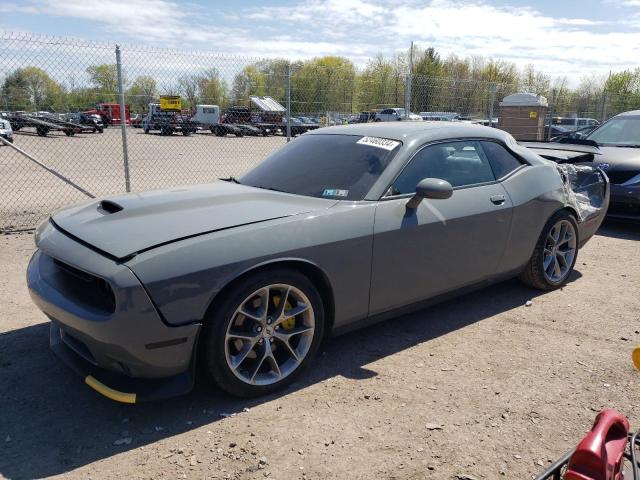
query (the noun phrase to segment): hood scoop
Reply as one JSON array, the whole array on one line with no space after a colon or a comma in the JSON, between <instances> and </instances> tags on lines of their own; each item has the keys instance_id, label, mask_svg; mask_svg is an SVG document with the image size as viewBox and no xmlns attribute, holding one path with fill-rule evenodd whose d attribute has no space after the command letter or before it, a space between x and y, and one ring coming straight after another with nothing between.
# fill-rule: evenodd
<instances>
[{"instance_id":1,"label":"hood scoop","mask_svg":"<svg viewBox=\"0 0 640 480\"><path fill-rule=\"evenodd\" d=\"M119 204L113 201L109 200L103 200L98 204L98 209L101 213L106 214L111 214L116 213L123 210L123 207Z\"/></svg>"}]
</instances>

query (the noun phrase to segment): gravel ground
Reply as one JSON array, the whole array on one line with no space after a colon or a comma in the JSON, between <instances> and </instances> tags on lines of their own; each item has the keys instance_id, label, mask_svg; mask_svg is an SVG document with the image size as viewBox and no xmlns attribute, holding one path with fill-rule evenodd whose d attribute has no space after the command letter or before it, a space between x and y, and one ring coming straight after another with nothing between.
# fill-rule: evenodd
<instances>
[{"instance_id":1,"label":"gravel ground","mask_svg":"<svg viewBox=\"0 0 640 480\"><path fill-rule=\"evenodd\" d=\"M640 336L640 226L609 223L581 251L571 282L562 290L541 294L512 280L431 308L328 341L310 374L283 393L251 401L237 401L202 383L188 396L156 403L125 406L100 397L52 356L48 348L48 326L42 314L30 303L23 274L34 247L31 235L0 235L0 319L0 477L20 479L46 477L92 478L383 479L530 478L578 442L602 407L614 407L629 416L633 427L640 428L639 379L629 357Z\"/></svg>"}]
</instances>

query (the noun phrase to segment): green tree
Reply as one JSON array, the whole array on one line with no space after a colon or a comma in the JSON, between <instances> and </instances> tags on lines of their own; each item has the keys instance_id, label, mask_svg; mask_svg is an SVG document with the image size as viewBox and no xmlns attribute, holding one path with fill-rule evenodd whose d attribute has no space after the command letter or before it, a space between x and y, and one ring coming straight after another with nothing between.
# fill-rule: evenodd
<instances>
[{"instance_id":1,"label":"green tree","mask_svg":"<svg viewBox=\"0 0 640 480\"><path fill-rule=\"evenodd\" d=\"M179 90L181 94L185 99L187 108L195 108L199 101L199 95L200 79L201 79L199 75L182 75L178 80Z\"/></svg>"},{"instance_id":2,"label":"green tree","mask_svg":"<svg viewBox=\"0 0 640 480\"><path fill-rule=\"evenodd\" d=\"M28 66L16 70L7 76L4 81L1 90L6 108L13 110L55 110L61 108L64 103L64 93L62 87L55 81L43 70L34 66Z\"/></svg>"},{"instance_id":3,"label":"green tree","mask_svg":"<svg viewBox=\"0 0 640 480\"><path fill-rule=\"evenodd\" d=\"M146 111L148 108L148 104L156 100L158 96L156 80L153 77L145 75L137 77L132 84L126 91L126 103L130 104L134 111Z\"/></svg>"},{"instance_id":4,"label":"green tree","mask_svg":"<svg viewBox=\"0 0 640 480\"><path fill-rule=\"evenodd\" d=\"M199 91L199 97L202 102L209 104L215 104L224 107L228 104L228 90L226 82L220 78L218 70L214 68L212 68L203 72L198 81Z\"/></svg>"},{"instance_id":5,"label":"green tree","mask_svg":"<svg viewBox=\"0 0 640 480\"><path fill-rule=\"evenodd\" d=\"M103 64L99 65L92 65L87 67L86 71L89 76L92 85L103 101L113 100L117 94L118 88L117 66L114 64ZM126 82L122 81L124 85Z\"/></svg>"},{"instance_id":6,"label":"green tree","mask_svg":"<svg viewBox=\"0 0 640 480\"><path fill-rule=\"evenodd\" d=\"M604 83L603 87L608 103L606 107L608 115L612 115L626 111L640 108L640 68L633 70L625 70L621 72L612 73Z\"/></svg>"},{"instance_id":7,"label":"green tree","mask_svg":"<svg viewBox=\"0 0 640 480\"><path fill-rule=\"evenodd\" d=\"M233 103L239 105L248 103L249 96L252 95L264 96L266 91L266 76L259 68L259 64L253 64L244 67L242 71L235 76L233 82L230 95Z\"/></svg>"},{"instance_id":8,"label":"green tree","mask_svg":"<svg viewBox=\"0 0 640 480\"><path fill-rule=\"evenodd\" d=\"M370 110L396 106L395 99L395 74L393 62L385 58L383 55L379 54L376 58L369 61L363 71L357 78L357 91L358 109Z\"/></svg>"},{"instance_id":9,"label":"green tree","mask_svg":"<svg viewBox=\"0 0 640 480\"><path fill-rule=\"evenodd\" d=\"M357 98L355 90L356 82L356 71L352 62L344 57L326 56L306 61L296 68L295 73L292 77L292 111L296 113L314 113L330 111L335 112L353 112Z\"/></svg>"}]
</instances>

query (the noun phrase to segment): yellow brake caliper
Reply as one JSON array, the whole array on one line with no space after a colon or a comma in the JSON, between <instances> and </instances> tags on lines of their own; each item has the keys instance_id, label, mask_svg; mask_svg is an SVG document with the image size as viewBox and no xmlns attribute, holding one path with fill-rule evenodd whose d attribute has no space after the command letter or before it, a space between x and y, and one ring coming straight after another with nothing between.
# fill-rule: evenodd
<instances>
[{"instance_id":1,"label":"yellow brake caliper","mask_svg":"<svg viewBox=\"0 0 640 480\"><path fill-rule=\"evenodd\" d=\"M289 330L295 328L295 319L296 318L292 317L285 320L280 324L284 329ZM273 296L273 302L276 308L277 307L279 306L280 300L281 297L277 296ZM293 308L288 300L285 305L285 310Z\"/></svg>"}]
</instances>

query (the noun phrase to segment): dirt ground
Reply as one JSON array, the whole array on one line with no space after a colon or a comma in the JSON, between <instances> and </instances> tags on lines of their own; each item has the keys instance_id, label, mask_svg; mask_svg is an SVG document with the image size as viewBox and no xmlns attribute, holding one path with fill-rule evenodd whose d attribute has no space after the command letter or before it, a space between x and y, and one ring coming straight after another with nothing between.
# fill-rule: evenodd
<instances>
[{"instance_id":1,"label":"dirt ground","mask_svg":"<svg viewBox=\"0 0 640 480\"><path fill-rule=\"evenodd\" d=\"M34 247L30 234L0 235L0 476L15 479L49 477L89 478L362 479L529 479L576 443L589 428L597 411L606 406L618 409L629 417L633 427L640 428L640 372L634 371L629 354L640 339L640 226L607 223L580 253L571 283L562 290L541 294L512 280L410 315L327 341L314 367L301 381L280 394L251 401L235 400L202 383L188 396L156 403L127 406L112 402L89 389L48 350L48 322L30 301L23 274Z\"/></svg>"}]
</instances>

